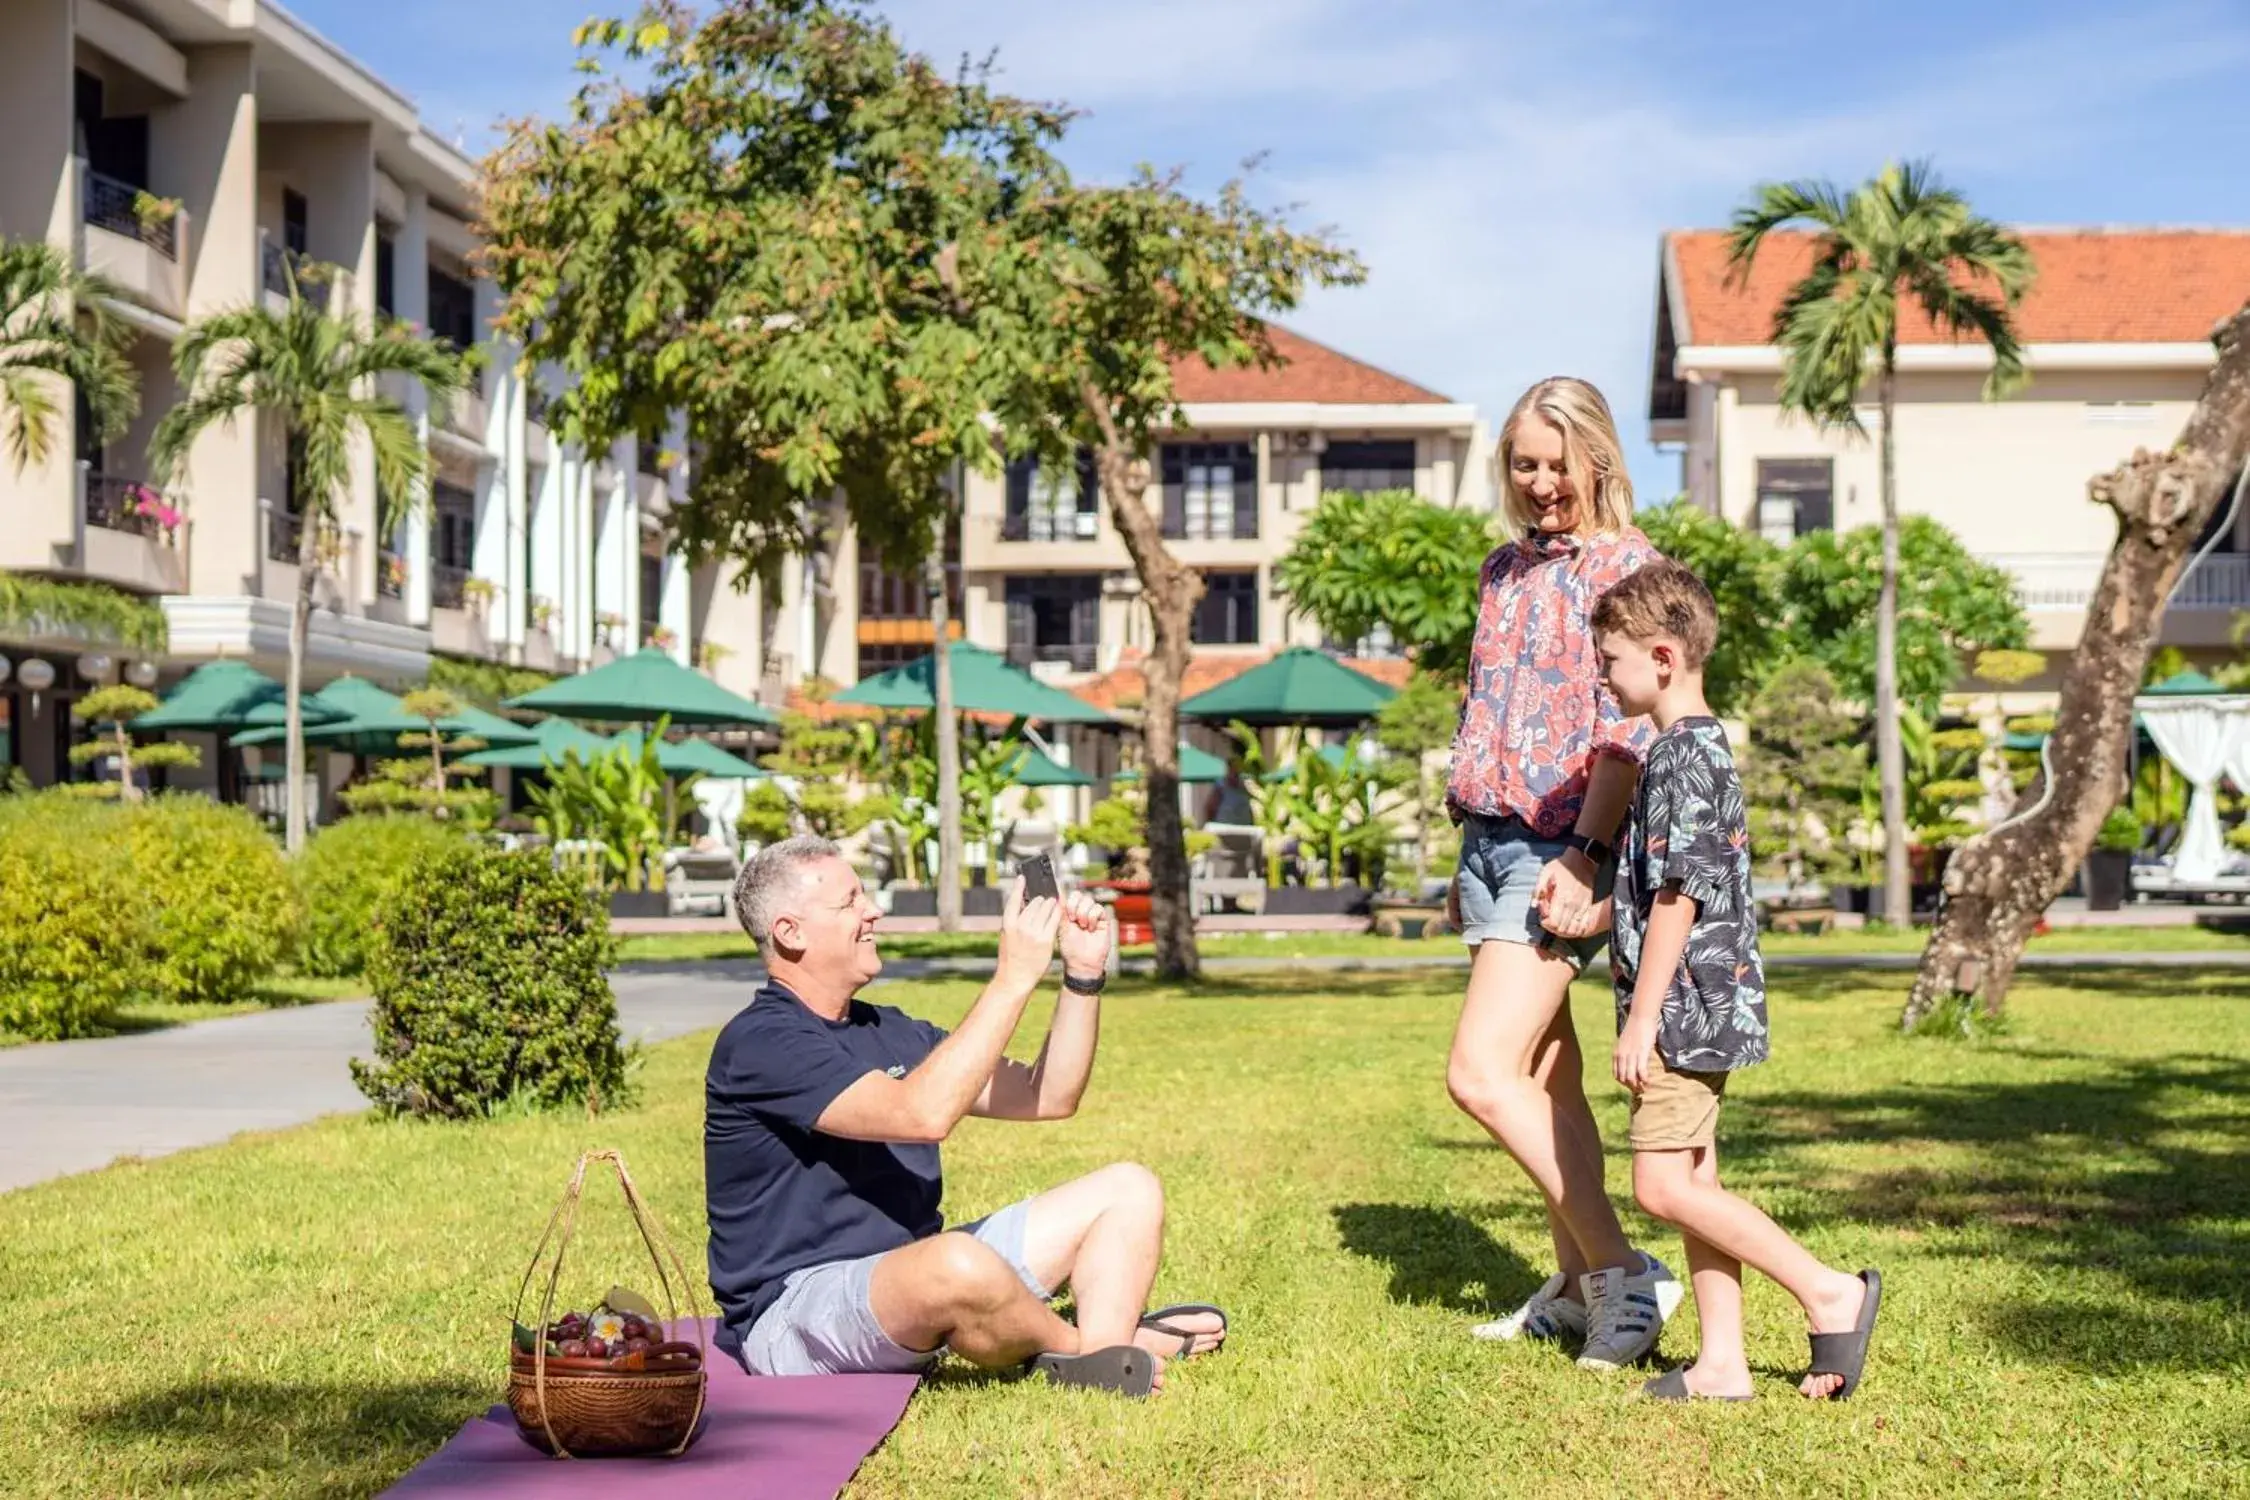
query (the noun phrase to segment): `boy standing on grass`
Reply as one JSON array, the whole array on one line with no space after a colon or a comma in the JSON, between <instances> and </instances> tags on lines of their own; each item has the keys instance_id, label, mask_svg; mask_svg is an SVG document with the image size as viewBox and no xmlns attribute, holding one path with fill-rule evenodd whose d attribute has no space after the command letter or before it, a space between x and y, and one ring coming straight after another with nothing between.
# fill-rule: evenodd
<instances>
[{"instance_id":1,"label":"boy standing on grass","mask_svg":"<svg viewBox=\"0 0 2250 1500\"><path fill-rule=\"evenodd\" d=\"M1701 1329L1697 1360L1646 1383L1643 1393L1659 1399L1750 1400L1753 1391L1743 1343L1741 1269L1745 1263L1777 1281L1803 1305L1811 1332L1811 1367L1799 1389L1813 1399L1847 1399L1859 1385L1882 1291L1877 1271L1848 1275L1822 1264L1760 1210L1720 1185L1714 1134L1728 1075L1768 1058L1769 1041L1744 798L1724 731L1705 703L1702 671L1718 634L1714 602L1699 578L1676 563L1659 560L1628 576L1600 599L1591 617L1607 683L1626 715L1650 715L1659 733L1648 749L1620 851L1613 900L1613 974L1620 1030L1612 1071L1632 1095L1630 1137L1636 1198L1644 1210L1681 1230Z\"/></svg>"}]
</instances>

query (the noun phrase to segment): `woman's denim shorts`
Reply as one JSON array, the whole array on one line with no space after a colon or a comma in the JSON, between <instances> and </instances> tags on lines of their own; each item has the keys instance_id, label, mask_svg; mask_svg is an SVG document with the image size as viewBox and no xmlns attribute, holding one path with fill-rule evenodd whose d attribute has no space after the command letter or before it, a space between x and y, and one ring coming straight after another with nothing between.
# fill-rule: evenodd
<instances>
[{"instance_id":1,"label":"woman's denim shorts","mask_svg":"<svg viewBox=\"0 0 2250 1500\"><path fill-rule=\"evenodd\" d=\"M1519 819L1471 815L1464 821L1459 879L1459 898L1464 940L1472 950L1488 941L1516 942L1549 949L1582 970L1609 942L1607 929L1584 939L1564 939L1547 931L1533 903L1542 868L1569 848L1563 840L1543 838ZM1615 867L1609 863L1597 875L1594 896L1598 901L1610 895Z\"/></svg>"}]
</instances>

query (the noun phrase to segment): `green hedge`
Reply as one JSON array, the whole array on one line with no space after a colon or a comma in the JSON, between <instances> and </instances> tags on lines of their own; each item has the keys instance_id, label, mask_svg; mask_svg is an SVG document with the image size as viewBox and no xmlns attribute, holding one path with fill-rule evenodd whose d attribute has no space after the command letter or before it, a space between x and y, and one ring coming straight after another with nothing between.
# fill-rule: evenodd
<instances>
[{"instance_id":1,"label":"green hedge","mask_svg":"<svg viewBox=\"0 0 2250 1500\"><path fill-rule=\"evenodd\" d=\"M352 1061L354 1080L380 1111L450 1118L484 1117L505 1103L536 1108L583 1100L591 1109L616 1104L624 1096L626 1061L607 973L615 954L606 911L573 876L557 871L543 855L503 852L467 843L422 855L404 870L379 907L368 957L376 1062Z\"/></svg>"},{"instance_id":2,"label":"green hedge","mask_svg":"<svg viewBox=\"0 0 2250 1500\"><path fill-rule=\"evenodd\" d=\"M156 892L150 933L147 987L159 998L182 1003L228 1004L247 999L293 951L303 912L281 849L250 811L188 792L158 797L138 806L123 808L138 877Z\"/></svg>"},{"instance_id":3,"label":"green hedge","mask_svg":"<svg viewBox=\"0 0 2250 1500\"><path fill-rule=\"evenodd\" d=\"M300 912L280 852L250 813L191 793L165 795L137 805L91 799L59 790L0 800L0 1028L43 1039L89 1034L117 1007L136 1000L223 1004L246 999L288 954Z\"/></svg>"},{"instance_id":4,"label":"green hedge","mask_svg":"<svg viewBox=\"0 0 2250 1500\"><path fill-rule=\"evenodd\" d=\"M399 874L422 855L452 850L467 841L460 829L417 815L369 814L350 817L316 834L294 866L295 882L307 914L297 961L301 972L318 977L349 977L361 973L379 901Z\"/></svg>"},{"instance_id":5,"label":"green hedge","mask_svg":"<svg viewBox=\"0 0 2250 1500\"><path fill-rule=\"evenodd\" d=\"M133 852L121 832L121 809L89 800L49 793L0 800L0 1029L39 1039L57 1039L97 1032L105 1015L145 992L154 892L136 877Z\"/></svg>"}]
</instances>

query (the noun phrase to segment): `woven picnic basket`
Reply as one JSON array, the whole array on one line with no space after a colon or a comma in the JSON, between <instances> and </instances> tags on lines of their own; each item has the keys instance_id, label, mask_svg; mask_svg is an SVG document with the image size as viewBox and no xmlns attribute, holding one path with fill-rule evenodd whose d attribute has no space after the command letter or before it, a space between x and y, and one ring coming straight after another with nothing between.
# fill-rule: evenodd
<instances>
[{"instance_id":1,"label":"woven picnic basket","mask_svg":"<svg viewBox=\"0 0 2250 1500\"><path fill-rule=\"evenodd\" d=\"M706 1399L708 1337L695 1300L694 1281L636 1188L619 1151L603 1150L583 1154L521 1282L512 1321L521 1325L525 1297L544 1263L546 1275L531 1354L512 1352L508 1402L525 1440L559 1458L683 1453L695 1437ZM545 1334L554 1317L556 1291L577 1226L577 1214L589 1165L601 1162L613 1168L643 1245L649 1252L664 1299L667 1328L679 1328L679 1297L685 1297L697 1353L694 1368L626 1370L589 1366L591 1361L550 1359Z\"/></svg>"}]
</instances>

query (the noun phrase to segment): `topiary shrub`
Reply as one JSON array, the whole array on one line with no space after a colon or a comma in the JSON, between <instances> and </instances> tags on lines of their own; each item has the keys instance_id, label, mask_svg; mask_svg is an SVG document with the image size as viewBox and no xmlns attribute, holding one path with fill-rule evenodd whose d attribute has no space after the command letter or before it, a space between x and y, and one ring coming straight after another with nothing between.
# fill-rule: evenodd
<instances>
[{"instance_id":1,"label":"topiary shrub","mask_svg":"<svg viewBox=\"0 0 2250 1500\"><path fill-rule=\"evenodd\" d=\"M51 791L0 800L0 1029L45 1041L98 1032L102 1017L145 990L155 895L136 875L121 807Z\"/></svg>"},{"instance_id":2,"label":"topiary shrub","mask_svg":"<svg viewBox=\"0 0 2250 1500\"><path fill-rule=\"evenodd\" d=\"M351 817L317 834L294 864L292 873L306 913L296 963L301 972L318 977L351 977L363 972L370 933L380 901L400 873L422 855L452 850L467 842L462 830L418 815L378 814Z\"/></svg>"},{"instance_id":3,"label":"topiary shrub","mask_svg":"<svg viewBox=\"0 0 2250 1500\"><path fill-rule=\"evenodd\" d=\"M289 956L297 935L302 909L281 850L252 812L193 793L174 793L123 809L126 840L133 857L133 880L154 896L147 984L157 998L183 1003L227 1004L245 1000Z\"/></svg>"},{"instance_id":4,"label":"topiary shrub","mask_svg":"<svg viewBox=\"0 0 2250 1500\"><path fill-rule=\"evenodd\" d=\"M574 876L557 871L545 857L462 844L421 855L405 870L378 908L366 968L374 990L375 1063L353 1060L354 1080L380 1111L449 1118L484 1117L503 1104L543 1108L581 1099L593 1109L616 1104L623 1097L626 1062L607 973L615 952L605 912Z\"/></svg>"}]
</instances>

